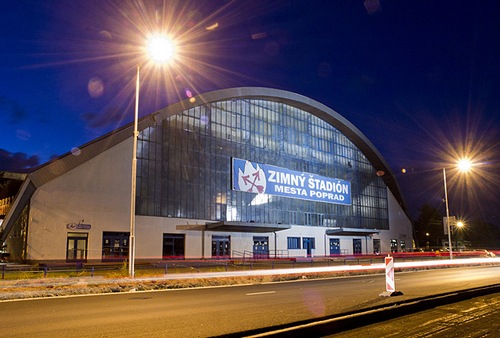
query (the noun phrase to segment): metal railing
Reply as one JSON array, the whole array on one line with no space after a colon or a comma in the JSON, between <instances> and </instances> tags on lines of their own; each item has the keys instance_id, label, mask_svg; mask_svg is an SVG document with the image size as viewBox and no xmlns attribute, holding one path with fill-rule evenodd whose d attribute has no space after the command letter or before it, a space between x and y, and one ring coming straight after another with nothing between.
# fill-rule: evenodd
<instances>
[{"instance_id":1,"label":"metal railing","mask_svg":"<svg viewBox=\"0 0 500 338\"><path fill-rule=\"evenodd\" d=\"M216 259L193 259L161 261L142 263L137 263L135 267L138 275L149 276L154 276L170 274L209 272L236 271L236 270L281 269L303 267L313 267L347 265L366 265L384 262L385 255L341 255L322 257L290 257L284 249L275 259L271 252L265 257L256 255L251 251L232 251L232 258ZM96 276L121 277L128 275L126 260L125 262L103 263L85 263L81 262L69 263L38 264L34 265L9 263L0 263L0 279L20 279L70 277L92 277ZM446 259L446 257L431 253L412 254L400 253L395 253L391 255L398 261L417 261L433 259ZM460 258L477 257L485 253L460 254Z\"/></svg>"}]
</instances>

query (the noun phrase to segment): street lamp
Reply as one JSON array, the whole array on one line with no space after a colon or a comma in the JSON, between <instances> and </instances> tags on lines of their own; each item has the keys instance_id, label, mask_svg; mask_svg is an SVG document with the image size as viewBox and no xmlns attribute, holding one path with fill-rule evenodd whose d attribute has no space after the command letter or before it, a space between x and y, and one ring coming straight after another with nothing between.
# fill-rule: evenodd
<instances>
[{"instance_id":1,"label":"street lamp","mask_svg":"<svg viewBox=\"0 0 500 338\"><path fill-rule=\"evenodd\" d=\"M446 172L446 168L443 168L443 174L444 188L445 196L446 216L446 228L448 232L449 252L450 260L453 259L452 252L451 233L451 231L449 219L449 213L448 198L447 187Z\"/></svg>"},{"instance_id":2,"label":"street lamp","mask_svg":"<svg viewBox=\"0 0 500 338\"><path fill-rule=\"evenodd\" d=\"M131 186L130 211L130 226L129 249L129 276L133 278L135 273L135 251L136 247L135 242L135 219L136 197L136 184L137 158L138 126L139 96L140 86L140 65L137 66L136 81L135 100L134 123L133 140L132 163ZM154 34L148 40L147 47L146 47L148 59L156 64L164 64L172 60L175 56L175 43L168 37L161 34Z\"/></svg>"},{"instance_id":3,"label":"street lamp","mask_svg":"<svg viewBox=\"0 0 500 338\"><path fill-rule=\"evenodd\" d=\"M447 184L446 175L446 168L443 168L443 172L444 190L445 194L446 216L446 227L448 232L449 252L450 260L453 259L452 248L451 228L450 221L449 209L448 198ZM463 158L465 159L460 159L457 164L458 169L463 172L466 172L471 169L472 165L472 163L469 159Z\"/></svg>"}]
</instances>

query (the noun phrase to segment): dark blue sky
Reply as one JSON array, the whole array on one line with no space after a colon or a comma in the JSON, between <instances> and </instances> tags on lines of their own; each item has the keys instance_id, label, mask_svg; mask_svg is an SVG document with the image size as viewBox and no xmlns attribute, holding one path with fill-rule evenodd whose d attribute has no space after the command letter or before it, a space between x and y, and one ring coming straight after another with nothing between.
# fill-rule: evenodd
<instances>
[{"instance_id":1,"label":"dark blue sky","mask_svg":"<svg viewBox=\"0 0 500 338\"><path fill-rule=\"evenodd\" d=\"M133 114L135 68L139 62L141 42L147 32L162 26L180 40L181 59L160 77L153 69L142 70L140 116L145 115L181 99L211 90L242 86L261 86L278 88L302 94L329 106L348 119L370 139L397 175L412 216L424 202L438 207L443 194L442 167L452 165L454 157L470 155L480 164L466 177L459 177L450 169L449 180L451 213L466 217L471 214L499 224L499 193L500 27L500 3L496 1L407 0L239 1L209 1L3 0L0 21L0 114L2 125L0 136L0 170L19 170L35 166L63 154L132 120ZM408 169L406 176L400 173L403 167Z\"/></svg>"}]
</instances>

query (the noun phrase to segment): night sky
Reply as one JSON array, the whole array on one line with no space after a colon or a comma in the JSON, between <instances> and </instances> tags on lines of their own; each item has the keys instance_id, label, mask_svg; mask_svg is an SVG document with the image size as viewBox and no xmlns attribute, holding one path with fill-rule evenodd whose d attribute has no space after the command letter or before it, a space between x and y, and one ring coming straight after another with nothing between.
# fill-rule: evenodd
<instances>
[{"instance_id":1,"label":"night sky","mask_svg":"<svg viewBox=\"0 0 500 338\"><path fill-rule=\"evenodd\" d=\"M500 1L382 0L235 1L217 0L207 1L3 0L0 18L0 119L0 170L19 171L34 167L71 151L77 156L79 146L133 120L136 66L141 65L140 116L146 115L171 103L213 90L244 86L271 87L295 92L325 104L352 122L378 149L396 174L412 218L418 217L418 209L425 203L443 209L443 167L447 167L450 213L462 218L478 218L499 225L500 193L500 139L499 135L500 85ZM147 34L160 28L178 40L178 58L167 68L156 68L144 62L142 48ZM453 167L457 157L468 156L477 164L470 173L459 175Z\"/></svg>"}]
</instances>

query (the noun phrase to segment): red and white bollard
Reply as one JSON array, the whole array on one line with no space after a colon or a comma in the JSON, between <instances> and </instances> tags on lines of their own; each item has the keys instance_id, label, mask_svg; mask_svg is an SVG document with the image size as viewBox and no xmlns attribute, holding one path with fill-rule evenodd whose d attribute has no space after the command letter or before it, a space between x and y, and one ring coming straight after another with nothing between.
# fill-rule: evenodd
<instances>
[{"instance_id":1,"label":"red and white bollard","mask_svg":"<svg viewBox=\"0 0 500 338\"><path fill-rule=\"evenodd\" d=\"M389 257L385 257L385 265L386 285L386 292L394 292L395 290L394 268L394 261L393 257L387 256Z\"/></svg>"},{"instance_id":2,"label":"red and white bollard","mask_svg":"<svg viewBox=\"0 0 500 338\"><path fill-rule=\"evenodd\" d=\"M402 295L402 292L398 291L396 291L395 286L394 265L394 258L389 255L385 258L385 267L386 291L380 294L380 296L384 296L389 297L391 296Z\"/></svg>"}]
</instances>

